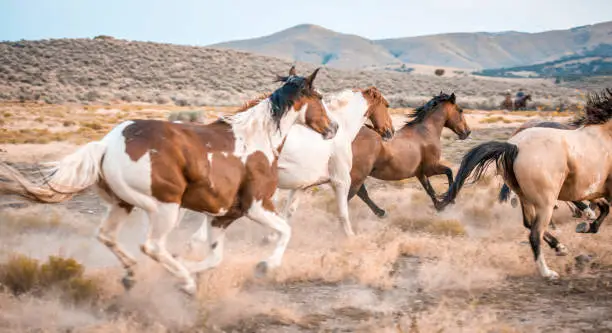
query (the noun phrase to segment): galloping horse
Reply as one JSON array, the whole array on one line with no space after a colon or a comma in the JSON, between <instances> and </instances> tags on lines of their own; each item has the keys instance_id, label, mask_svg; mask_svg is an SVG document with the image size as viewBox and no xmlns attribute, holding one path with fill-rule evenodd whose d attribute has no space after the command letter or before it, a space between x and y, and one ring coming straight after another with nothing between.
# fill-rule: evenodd
<instances>
[{"instance_id":1,"label":"galloping horse","mask_svg":"<svg viewBox=\"0 0 612 333\"><path fill-rule=\"evenodd\" d=\"M146 241L141 247L142 252L161 264L182 282L180 289L193 296L197 288L191 273L207 268L198 263L188 264L174 258L166 249L166 237L178 225L180 207L215 217L212 224L221 234L236 219L245 216L282 234L271 257L257 265L258 270L280 266L292 229L276 212L272 199L277 183L277 158L290 128L296 123L304 124L329 141L335 136L338 125L329 118L321 95L312 87L318 68L308 77L292 75L278 79L284 84L263 101L245 111L206 125L180 124L154 120L132 120L123 122L112 129L101 141L91 142L61 160L40 180L30 180L6 163L0 163L0 177L9 181L0 183L0 191L17 194L33 201L53 203L69 200L73 195L96 184L100 195L110 206L107 216L100 226L98 237L120 260L127 272L122 282L127 289L134 283L135 259L117 244L117 232L135 206L148 213L150 227ZM211 248L215 248L218 244L212 243Z\"/></svg>"},{"instance_id":2,"label":"galloping horse","mask_svg":"<svg viewBox=\"0 0 612 333\"><path fill-rule=\"evenodd\" d=\"M572 125L579 127L574 130L563 130L552 128L530 128L520 132L506 142L490 141L477 146L469 151L463 159L455 180L442 202L445 206L455 199L467 178L473 173L475 182L481 178L488 165L495 162L498 174L502 174L505 182L519 197L523 215L523 225L530 230L529 239L537 266L541 275L548 278L557 278L558 274L548 268L540 248L542 239L561 256L567 254L566 248L553 236L545 230L550 220L557 200L567 201L590 200L601 198L612 199L612 160L609 153L612 149L612 90L608 89L601 94L590 95L586 107L585 115L576 119ZM597 221L589 224L589 232L596 232L600 225Z\"/></svg>"},{"instance_id":3,"label":"galloping horse","mask_svg":"<svg viewBox=\"0 0 612 333\"><path fill-rule=\"evenodd\" d=\"M401 180L416 176L433 202L437 210L439 205L435 192L429 181L428 177L444 174L448 177L449 187L453 180L452 169L440 163L441 149L440 137L444 127L451 129L462 140L467 138L471 132L463 114L463 110L456 104L456 97L454 93L450 95L441 92L438 96L434 96L430 101L415 110L410 116L414 118L406 123L394 136L389 142L383 142L375 132L363 126L353 143L353 164L351 172L351 188L349 194L349 201L356 193L378 217L384 217L387 213L375 204L371 199L364 184L365 179L369 176L383 180Z\"/></svg>"},{"instance_id":4,"label":"galloping horse","mask_svg":"<svg viewBox=\"0 0 612 333\"><path fill-rule=\"evenodd\" d=\"M531 101L531 94L526 94L525 96L519 97L514 100L514 110L526 110L527 105L527 101Z\"/></svg>"},{"instance_id":5,"label":"galloping horse","mask_svg":"<svg viewBox=\"0 0 612 333\"><path fill-rule=\"evenodd\" d=\"M386 141L393 137L394 131L391 117L388 111L389 104L380 91L375 86L364 89L346 89L325 99L331 118L339 124L336 136L331 140L324 140L315 132L305 126L295 125L289 132L278 160L278 190L290 190L284 207L280 209L281 215L289 221L298 206L299 198L305 189L318 185L330 183L334 189L338 210L345 234L350 237L354 234L349 218L347 197L351 178L350 174L352 163L352 142L362 126L369 119L377 136ZM192 238L192 242L206 240L206 220ZM274 238L277 234L266 235L265 240L269 241Z\"/></svg>"},{"instance_id":6,"label":"galloping horse","mask_svg":"<svg viewBox=\"0 0 612 333\"><path fill-rule=\"evenodd\" d=\"M571 204L567 202L568 205L572 211L573 215L578 218L582 216L582 212L586 215L588 219L595 219L599 222L606 218L609 213L609 204L603 199L598 199L595 203L600 209L600 215L596 217L595 213L590 206L581 201L572 201ZM511 136L511 137L528 128L537 127L552 128L570 130L577 129L573 124L567 124L549 121L542 121L532 120L534 121L529 121L521 125ZM513 193L507 185L503 184L499 194L499 202L506 202ZM512 197L511 206L516 207L518 199ZM578 230L582 230L586 225L586 223L582 223L578 225ZM551 219L551 226L554 227L553 221ZM579 232L584 232L587 230L579 231ZM572 203L575 207L571 207Z\"/></svg>"}]
</instances>

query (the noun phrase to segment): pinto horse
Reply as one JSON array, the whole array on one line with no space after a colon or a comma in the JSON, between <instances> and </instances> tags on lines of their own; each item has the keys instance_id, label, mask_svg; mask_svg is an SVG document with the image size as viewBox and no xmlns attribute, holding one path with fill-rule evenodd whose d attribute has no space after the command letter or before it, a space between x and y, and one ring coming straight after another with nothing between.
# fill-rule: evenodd
<instances>
[{"instance_id":1,"label":"pinto horse","mask_svg":"<svg viewBox=\"0 0 612 333\"><path fill-rule=\"evenodd\" d=\"M515 99L514 104L514 110L526 110L527 106L527 101L532 101L531 94L527 94L523 96Z\"/></svg>"},{"instance_id":2,"label":"pinto horse","mask_svg":"<svg viewBox=\"0 0 612 333\"><path fill-rule=\"evenodd\" d=\"M416 176L438 210L439 202L428 177L444 174L448 177L449 187L453 180L452 169L440 163L441 149L441 134L444 127L449 128L463 140L467 138L471 132L463 114L463 110L456 104L456 95L440 93L411 114L412 119L399 129L391 140L385 143L375 132L363 126L353 143L353 161L351 173L351 185L348 200L357 194L377 216L382 217L386 216L386 212L375 204L370 198L364 183L368 176L383 180L401 180Z\"/></svg>"},{"instance_id":3,"label":"pinto horse","mask_svg":"<svg viewBox=\"0 0 612 333\"><path fill-rule=\"evenodd\" d=\"M605 219L609 213L609 203L604 200L606 199L599 199L594 201L600 210L600 214L598 217L590 206L581 201L577 201L567 202L568 205L574 216L578 218L582 216L582 212L591 220L596 220L594 223L600 224ZM522 124L511 136L511 137L526 129L534 127L554 128L558 129L571 130L577 129L575 125L549 121L540 121L534 120ZM499 194L499 202L506 202L513 193L507 185L503 184ZM584 229L587 225L587 223L580 223L577 228L577 232L586 232L588 228ZM511 202L512 207L516 207L518 199L512 197ZM554 224L551 219L550 225L554 228Z\"/></svg>"},{"instance_id":4,"label":"pinto horse","mask_svg":"<svg viewBox=\"0 0 612 333\"><path fill-rule=\"evenodd\" d=\"M69 200L73 195L96 184L100 194L110 207L107 216L101 224L97 238L115 254L126 270L126 275L122 281L127 290L134 282L135 259L117 244L117 233L135 206L143 209L149 216L149 232L141 250L182 281L180 290L192 295L198 290L191 273L207 268L197 263L189 265L169 254L166 248L167 235L178 225L180 207L215 217L212 224L221 234L236 219L245 216L282 234L271 257L260 263L256 267L279 267L292 230L284 219L277 214L272 199L278 179L277 158L287 134L295 123L304 124L329 141L336 135L338 125L329 118L321 95L312 87L318 68L308 78L295 75L278 78L284 84L266 99L243 112L228 116L206 125L180 124L154 120L129 120L118 125L100 141L89 143L62 159L40 180L31 180L6 163L0 163L0 177L9 181L0 183L0 191L17 194L33 201L52 203Z\"/></svg>"},{"instance_id":5,"label":"pinto horse","mask_svg":"<svg viewBox=\"0 0 612 333\"><path fill-rule=\"evenodd\" d=\"M568 201L591 200L605 198L609 201L612 196L612 160L609 153L612 149L612 89L607 89L601 94L591 94L588 99L585 114L572 122L578 128L574 130L563 130L552 128L530 128L519 133L505 142L490 141L477 146L469 151L463 158L455 180L442 201L443 205L449 204L458 194L466 180L473 174L474 181L480 179L490 164L495 163L498 174L502 174L505 182L519 197L523 215L523 225L530 230L529 239L536 263L541 275L546 278L555 279L560 275L548 268L540 248L542 239L560 255L567 254L567 248L545 230L551 218L557 200ZM599 228L599 224L593 222L589 226L593 233Z\"/></svg>"}]
</instances>

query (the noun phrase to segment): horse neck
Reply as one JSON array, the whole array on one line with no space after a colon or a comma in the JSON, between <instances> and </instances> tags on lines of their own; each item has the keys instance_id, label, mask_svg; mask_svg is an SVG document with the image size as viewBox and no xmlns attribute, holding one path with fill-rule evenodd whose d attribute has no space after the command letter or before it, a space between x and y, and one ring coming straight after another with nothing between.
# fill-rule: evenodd
<instances>
[{"instance_id":1,"label":"horse neck","mask_svg":"<svg viewBox=\"0 0 612 333\"><path fill-rule=\"evenodd\" d=\"M446 122L446 117L444 111L441 109L437 109L425 118L420 125L426 128L428 133L433 137L439 139L441 136L444 126Z\"/></svg>"},{"instance_id":2,"label":"horse neck","mask_svg":"<svg viewBox=\"0 0 612 333\"><path fill-rule=\"evenodd\" d=\"M240 156L244 160L249 155L256 151L262 151L271 163L276 157L278 150L289 130L298 119L299 113L292 109L286 112L280 121L280 129L276 124L271 115L270 109L271 105L269 99L266 99L255 106L247 110L232 116L227 119L231 126L236 140L235 147L235 153Z\"/></svg>"},{"instance_id":3,"label":"horse neck","mask_svg":"<svg viewBox=\"0 0 612 333\"><path fill-rule=\"evenodd\" d=\"M359 131L367 119L365 115L369 106L367 101L360 92L356 92L348 91L349 92L344 92L337 96L331 103L330 112L336 122L337 121L347 137L352 138L356 137ZM352 95L347 96L348 93Z\"/></svg>"}]
</instances>

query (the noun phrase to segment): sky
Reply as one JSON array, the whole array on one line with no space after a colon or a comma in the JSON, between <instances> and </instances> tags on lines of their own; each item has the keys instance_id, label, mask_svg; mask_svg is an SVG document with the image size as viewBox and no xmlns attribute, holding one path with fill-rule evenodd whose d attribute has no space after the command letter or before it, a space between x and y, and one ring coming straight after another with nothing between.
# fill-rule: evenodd
<instances>
[{"instance_id":1,"label":"sky","mask_svg":"<svg viewBox=\"0 0 612 333\"><path fill-rule=\"evenodd\" d=\"M58 38L89 38L99 35L109 35L123 39L193 45L208 45L225 41L258 37L270 34L303 23L316 24L338 32L354 34L373 39L394 38L453 32L471 32L482 31L495 32L512 30L526 32L535 32L568 28L612 20L612 0L417 0L288 0L282 1L260 0L32 0L0 0L0 40L28 40Z\"/></svg>"}]
</instances>

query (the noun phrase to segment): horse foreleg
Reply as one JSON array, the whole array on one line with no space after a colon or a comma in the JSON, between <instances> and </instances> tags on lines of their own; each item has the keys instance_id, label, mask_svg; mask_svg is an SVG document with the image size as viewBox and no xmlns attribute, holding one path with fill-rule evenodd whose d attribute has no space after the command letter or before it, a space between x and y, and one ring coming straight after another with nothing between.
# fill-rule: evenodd
<instances>
[{"instance_id":1,"label":"horse foreleg","mask_svg":"<svg viewBox=\"0 0 612 333\"><path fill-rule=\"evenodd\" d=\"M385 218L387 215L386 211L381 208L375 203L373 201L369 196L369 194L366 188L365 184L362 184L357 192L357 196L369 207L374 214L381 218Z\"/></svg>"},{"instance_id":2,"label":"horse foreleg","mask_svg":"<svg viewBox=\"0 0 612 333\"><path fill-rule=\"evenodd\" d=\"M442 209L441 202L437 200L437 197L435 191L432 186L429 180L425 175L422 174L417 176L418 179L421 184L433 202L434 206L437 211L441 211Z\"/></svg>"},{"instance_id":3,"label":"horse foreleg","mask_svg":"<svg viewBox=\"0 0 612 333\"><path fill-rule=\"evenodd\" d=\"M152 259L158 262L167 269L166 270L178 278L182 280L181 290L190 295L194 295L197 288L195 282L184 265L173 257L166 249L166 241L169 234L175 227L178 223L179 213L179 203L159 203L157 210L148 213L150 226L147 238L145 242L141 247L141 251Z\"/></svg>"},{"instance_id":4,"label":"horse foreleg","mask_svg":"<svg viewBox=\"0 0 612 333\"><path fill-rule=\"evenodd\" d=\"M606 199L601 198L593 201L599 208L600 214L593 222L589 223L588 221L580 223L576 228L576 233L597 233L601 225L610 212L609 204Z\"/></svg>"},{"instance_id":5,"label":"horse foreleg","mask_svg":"<svg viewBox=\"0 0 612 333\"><path fill-rule=\"evenodd\" d=\"M351 237L355 235L349 218L348 207L348 203L347 196L348 198L350 179L344 180L334 179L336 180L332 180L332 185L335 193L338 212L346 236Z\"/></svg>"},{"instance_id":6,"label":"horse foreleg","mask_svg":"<svg viewBox=\"0 0 612 333\"><path fill-rule=\"evenodd\" d=\"M290 189L284 204L280 210L281 213L280 216L285 219L287 223L290 223L291 218L297 209L299 205L300 199L304 191L300 189ZM278 233L273 232L263 237L262 243L267 244L277 240L279 235ZM275 207L281 206L276 203L279 201L275 201Z\"/></svg>"},{"instance_id":7,"label":"horse foreleg","mask_svg":"<svg viewBox=\"0 0 612 333\"><path fill-rule=\"evenodd\" d=\"M261 202L254 202L249 209L246 215L253 220L272 229L279 234L279 237L272 255L266 260L259 263L256 267L256 273L265 274L269 268L275 268L280 266L285 251L291 236L291 228L285 220L267 207L274 206L270 201L266 206Z\"/></svg>"}]
</instances>

